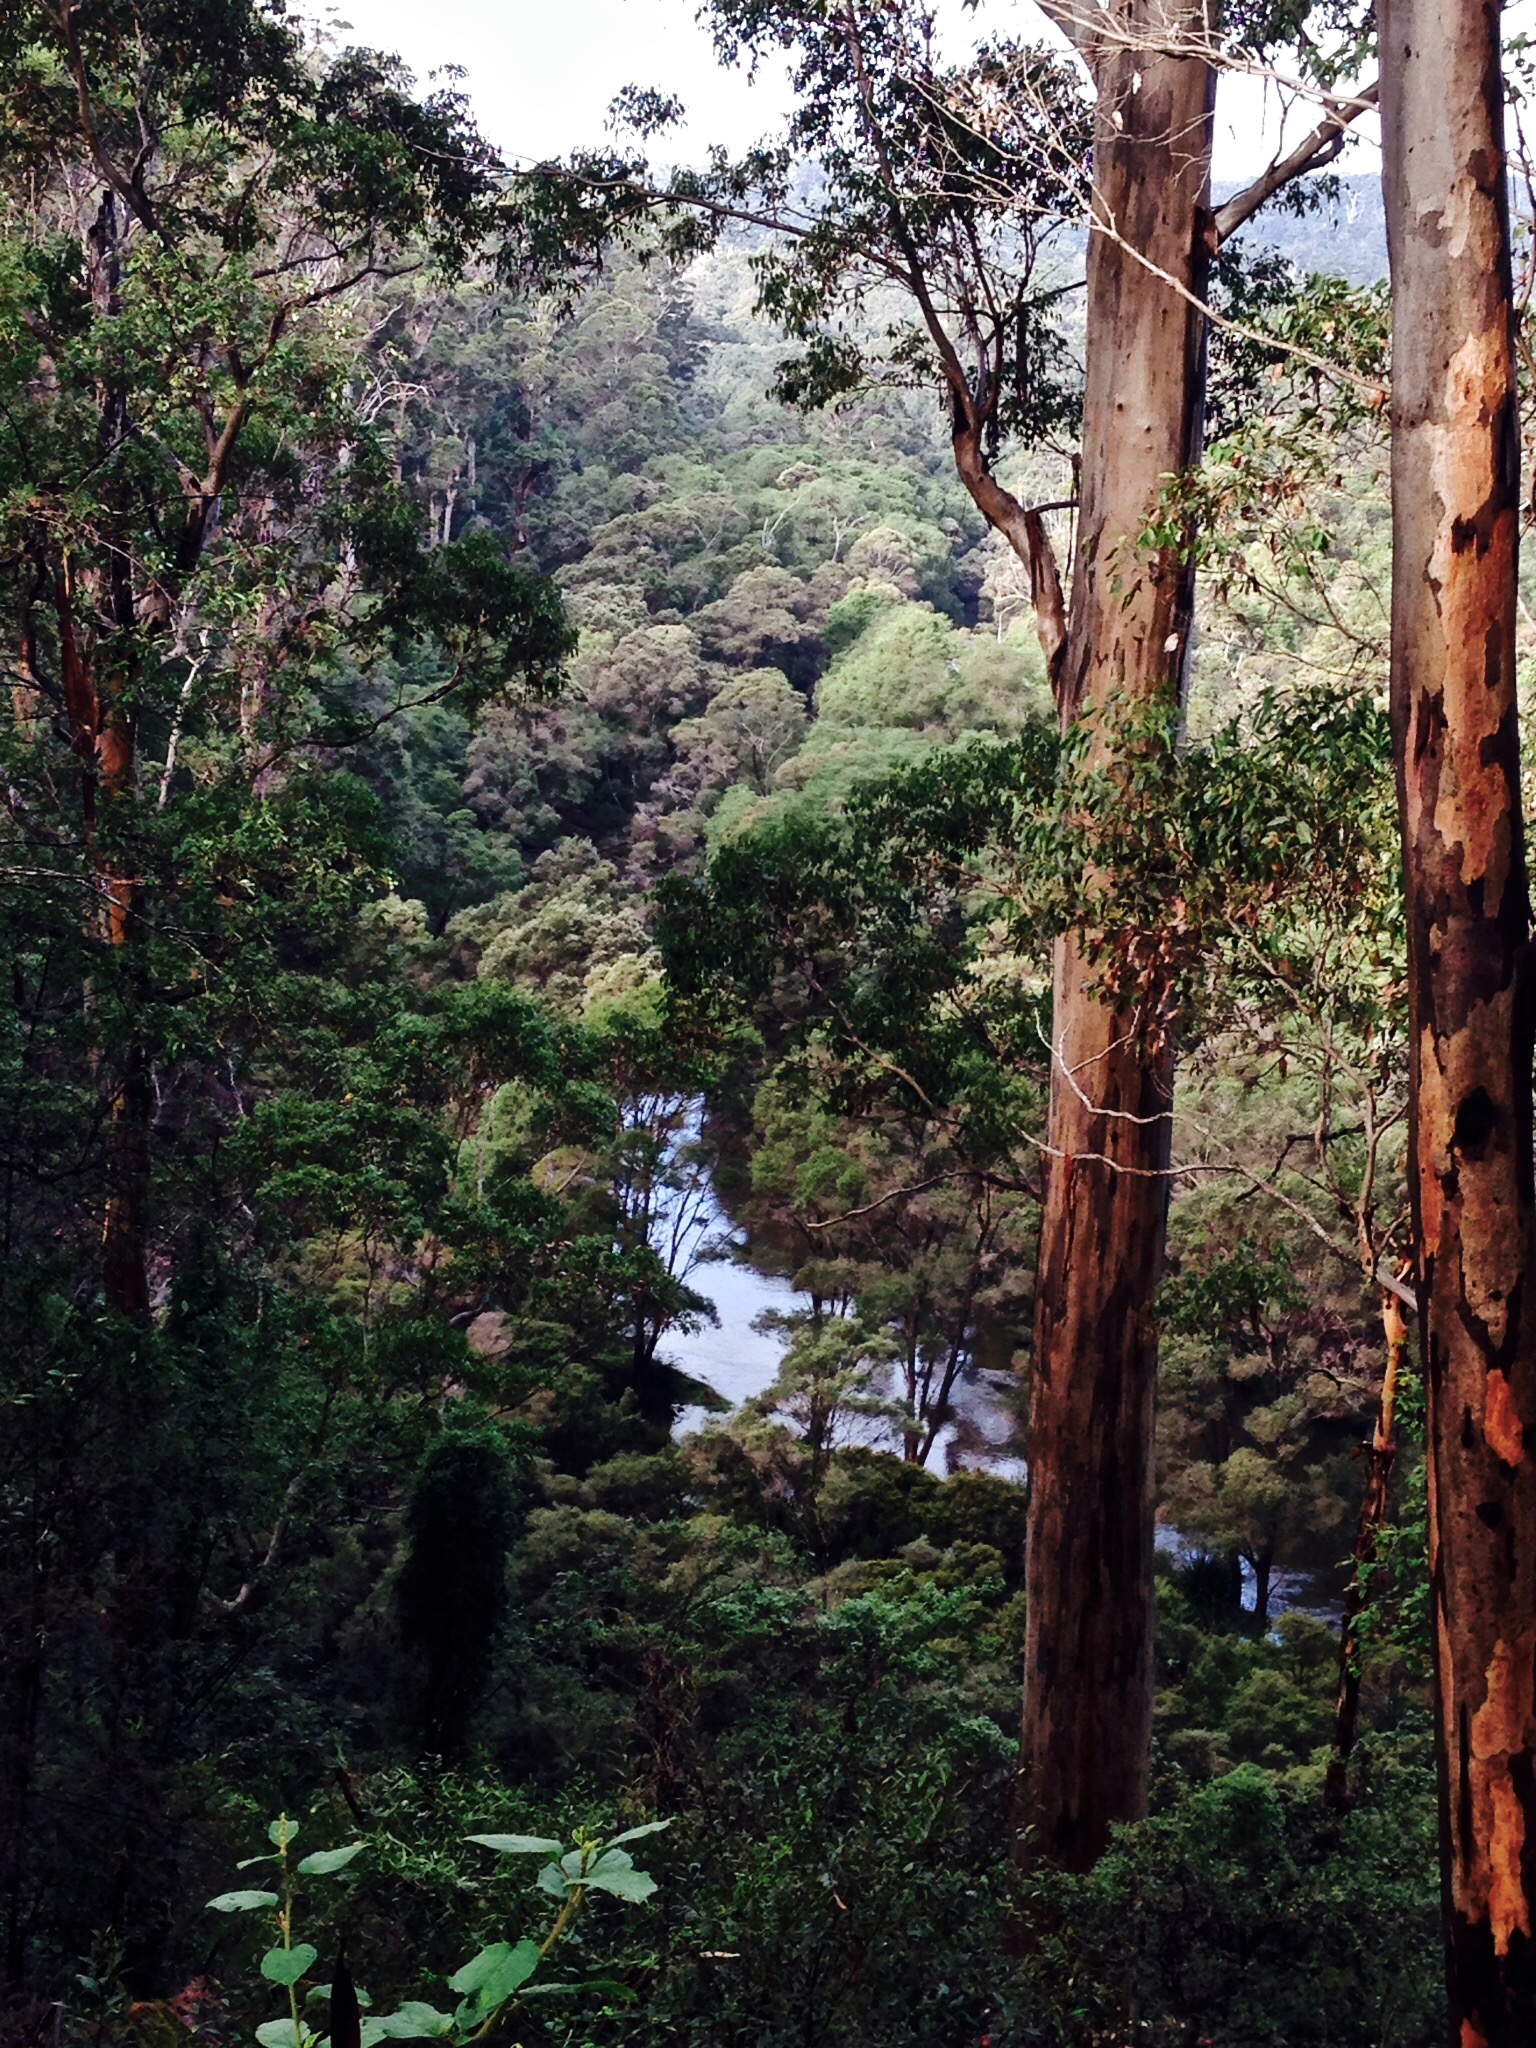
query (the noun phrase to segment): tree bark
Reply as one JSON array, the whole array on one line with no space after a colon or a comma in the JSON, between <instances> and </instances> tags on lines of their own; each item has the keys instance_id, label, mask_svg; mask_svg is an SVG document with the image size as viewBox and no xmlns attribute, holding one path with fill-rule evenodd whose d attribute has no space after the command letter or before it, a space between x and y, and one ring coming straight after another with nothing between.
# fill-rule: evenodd
<instances>
[{"instance_id":1,"label":"tree bark","mask_svg":"<svg viewBox=\"0 0 1536 2048\"><path fill-rule=\"evenodd\" d=\"M1392 695L1407 904L1416 1275L1427 1402L1430 1560L1451 2035L1458 2048L1526 2048L1536 2037L1536 1385L1536 1231L1533 1227L1529 904L1521 819L1515 661L1519 453L1498 5L1486 0L1384 0L1379 12L1386 215L1393 283L1393 545Z\"/></svg>"},{"instance_id":2,"label":"tree bark","mask_svg":"<svg viewBox=\"0 0 1536 2048\"><path fill-rule=\"evenodd\" d=\"M1150 1748L1153 1632L1153 1419L1157 1353L1153 1306L1164 1263L1174 1053L1155 988L1133 1009L1102 997L1081 937L1069 934L1056 948L1048 1173L1037 1283L1029 1454L1025 1691L1018 1818L1023 1852L1084 1869L1107 1847L1112 1826L1144 1812ZM1194 575L1185 550L1141 545L1168 478L1199 458L1205 329L1200 312L1159 271L1201 298L1212 244L1208 188L1215 74L1201 58L1160 53L1155 43L1204 29L1198 6L1124 0L1114 11L1127 38L1098 54L1093 233L1088 254L1087 367L1079 539L1060 700L1062 720L1092 719L1094 751L1112 760L1125 717L1178 702L1191 620Z\"/></svg>"}]
</instances>

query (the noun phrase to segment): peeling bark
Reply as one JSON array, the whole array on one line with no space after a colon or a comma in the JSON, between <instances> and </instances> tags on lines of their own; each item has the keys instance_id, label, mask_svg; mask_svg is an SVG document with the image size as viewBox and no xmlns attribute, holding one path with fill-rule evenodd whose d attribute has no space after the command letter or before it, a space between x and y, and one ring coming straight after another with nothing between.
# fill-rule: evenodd
<instances>
[{"instance_id":1,"label":"peeling bark","mask_svg":"<svg viewBox=\"0 0 1536 2048\"><path fill-rule=\"evenodd\" d=\"M1527 2048L1536 2038L1536 1366L1536 1204L1533 1200L1528 888L1520 811L1515 641L1519 458L1498 6L1488 0L1385 0L1380 12L1386 212L1394 291L1392 698L1407 894L1416 1261L1428 1413L1430 1548L1451 2038L1461 2048Z\"/></svg>"},{"instance_id":2,"label":"peeling bark","mask_svg":"<svg viewBox=\"0 0 1536 2048\"><path fill-rule=\"evenodd\" d=\"M1153 1418L1157 1361L1154 1303L1163 1268L1174 1056L1158 989L1133 1009L1102 999L1081 937L1069 934L1056 948L1049 1162L1037 1283L1029 1454L1025 1691L1018 1815L1025 1853L1084 1869L1107 1847L1112 1826L1144 1812L1151 1731L1153 1622ZM1095 231L1088 252L1088 332L1080 522L1070 623L1057 698L1063 723L1091 719L1095 751L1111 759L1124 718L1179 699L1191 621L1194 574L1182 550L1141 545L1169 476L1199 458L1205 322L1159 270L1202 298L1211 248L1209 173L1215 75L1200 58L1160 54L1155 44L1204 25L1196 5L1119 0L1126 38L1096 56Z\"/></svg>"}]
</instances>

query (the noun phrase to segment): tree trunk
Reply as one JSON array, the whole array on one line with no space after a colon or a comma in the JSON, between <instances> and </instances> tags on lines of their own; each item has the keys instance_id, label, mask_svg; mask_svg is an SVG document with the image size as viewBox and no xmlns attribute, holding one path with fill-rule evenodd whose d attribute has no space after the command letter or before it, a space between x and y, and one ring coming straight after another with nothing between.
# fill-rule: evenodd
<instances>
[{"instance_id":1,"label":"tree trunk","mask_svg":"<svg viewBox=\"0 0 1536 2048\"><path fill-rule=\"evenodd\" d=\"M1153 1630L1153 1416L1157 1353L1153 1309L1164 1257L1173 1076L1172 1051L1155 989L1134 1012L1101 998L1080 938L1068 935L1056 949L1048 1181L1038 1268L1030 1429L1025 1686L1019 1810L1024 1852L1084 1869L1106 1848L1112 1826L1144 1811L1150 1746ZM1140 545L1168 477L1199 457L1205 326L1197 309L1156 270L1202 296L1209 264L1209 168L1215 77L1206 62L1133 46L1170 26L1201 30L1200 11L1125 0L1116 12L1129 40L1098 57L1093 231L1088 254L1087 357L1081 511L1069 638L1062 670L1062 719L1093 718L1095 750L1112 755L1117 723L1149 706L1177 704L1188 641L1194 575L1181 550Z\"/></svg>"},{"instance_id":2,"label":"tree trunk","mask_svg":"<svg viewBox=\"0 0 1536 2048\"><path fill-rule=\"evenodd\" d=\"M1381 1531L1386 1522L1392 1470L1395 1462L1395 1410L1402 1358L1407 1345L1407 1327L1397 1298L1385 1293L1382 1308L1387 1357L1376 1425L1368 1454L1367 1476L1354 1547L1352 1571L1343 1609L1340 1643L1340 1671L1332 1754L1325 1783L1325 1801L1334 1811L1342 1811L1349 1805L1348 1764L1357 1734L1360 1691L1358 1625Z\"/></svg>"},{"instance_id":3,"label":"tree trunk","mask_svg":"<svg viewBox=\"0 0 1536 2048\"><path fill-rule=\"evenodd\" d=\"M151 1167L152 1093L149 1068L142 1046L131 1042L124 1050L122 1071L112 1100L107 1136L107 1192L102 1235L104 1297L109 1308L142 1323L149 1320L148 1220Z\"/></svg>"},{"instance_id":4,"label":"tree trunk","mask_svg":"<svg viewBox=\"0 0 1536 2048\"><path fill-rule=\"evenodd\" d=\"M1256 1627L1261 1635L1267 1630L1271 1597L1273 1566L1273 1549L1268 1547L1255 1550L1250 1561L1254 1572L1255 1582L1255 1595L1254 1614Z\"/></svg>"},{"instance_id":5,"label":"tree trunk","mask_svg":"<svg viewBox=\"0 0 1536 2048\"><path fill-rule=\"evenodd\" d=\"M1529 911L1520 801L1515 659L1519 454L1498 6L1491 0L1385 0L1379 12L1386 213L1393 282L1393 539L1392 694L1407 903L1416 1274L1427 1401L1430 1563L1451 2036L1459 2048L1527 2048L1536 2038L1536 1360L1536 1234L1533 1230Z\"/></svg>"},{"instance_id":6,"label":"tree trunk","mask_svg":"<svg viewBox=\"0 0 1536 2048\"><path fill-rule=\"evenodd\" d=\"M141 1323L149 1319L148 1237L151 1173L152 1086L149 1060L142 1044L132 1039L121 1048L119 1071L107 1128L106 1199L103 1227L103 1290L108 1307ZM133 800L136 765L136 728L120 687L101 692L99 759L103 813ZM143 937L137 902L139 885L116 857L101 867L105 937L114 949L138 949ZM131 597L124 608L131 620Z\"/></svg>"}]
</instances>

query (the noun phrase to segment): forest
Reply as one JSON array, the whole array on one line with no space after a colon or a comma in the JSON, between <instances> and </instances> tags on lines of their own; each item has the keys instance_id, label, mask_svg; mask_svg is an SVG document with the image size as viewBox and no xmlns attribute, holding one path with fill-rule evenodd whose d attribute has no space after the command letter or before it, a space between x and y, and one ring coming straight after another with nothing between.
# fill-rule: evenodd
<instances>
[{"instance_id":1,"label":"forest","mask_svg":"<svg viewBox=\"0 0 1536 2048\"><path fill-rule=\"evenodd\" d=\"M1535 808L1536 590L1520 560L1536 426L1536 181L1524 134L1536 53L1494 0L1044 0L955 43L920 0L704 0L720 64L788 63L791 111L758 145L679 168L666 56L558 161L503 159L460 88L269 0L12 0L0 10L0 2028L2 2048L469 2048L1530 2048L1536 2041L1536 1008L1524 818ZM1212 181L1217 90L1246 75L1287 114L1269 166L1247 184Z\"/></svg>"}]
</instances>

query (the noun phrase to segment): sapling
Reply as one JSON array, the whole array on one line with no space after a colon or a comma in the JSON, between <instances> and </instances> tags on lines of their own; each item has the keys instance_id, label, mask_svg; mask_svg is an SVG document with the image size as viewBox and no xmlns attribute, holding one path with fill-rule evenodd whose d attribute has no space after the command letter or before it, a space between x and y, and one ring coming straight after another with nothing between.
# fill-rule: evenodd
<instances>
[{"instance_id":1,"label":"sapling","mask_svg":"<svg viewBox=\"0 0 1536 2048\"><path fill-rule=\"evenodd\" d=\"M270 1915L277 1937L259 1961L261 1976L286 1994L288 2012L256 2027L259 2048L368 2048L389 2039L441 2039L457 2045L485 2041L521 2000L536 1996L597 1994L607 1998L630 1998L628 1988L602 1975L560 1984L539 1975L565 1940L591 1892L599 1891L643 1904L658 1889L654 1879L636 1867L625 1845L663 1830L670 1822L651 1822L607 1837L578 1830L569 1849L557 1839L511 1834L475 1834L466 1839L499 1855L544 1857L536 1882L539 1889L560 1903L542 1940L529 1935L484 1946L447 1980L460 2002L448 2013L423 2000L407 2000L387 2016L361 2013L368 2001L339 1959L332 1984L306 1983L320 1957L315 1943L294 1938L302 1880L331 1876L347 1868L367 1847L361 1841L295 1858L296 1823L284 1814L268 1826L273 1851L242 1861L239 1870L272 1863L278 1890L238 1888L208 1901L211 1911ZM309 2010L329 2001L331 2018L325 2027L310 2022Z\"/></svg>"}]
</instances>

